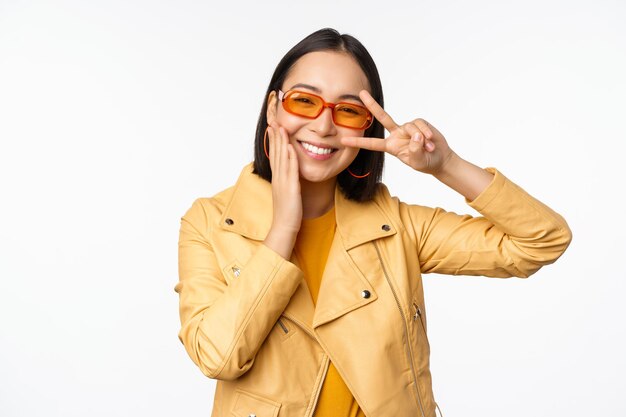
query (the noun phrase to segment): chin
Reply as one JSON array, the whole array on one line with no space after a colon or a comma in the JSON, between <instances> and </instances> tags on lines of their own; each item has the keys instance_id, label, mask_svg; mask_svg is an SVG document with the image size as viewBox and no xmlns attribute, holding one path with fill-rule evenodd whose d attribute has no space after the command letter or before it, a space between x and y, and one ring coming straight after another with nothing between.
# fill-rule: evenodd
<instances>
[{"instance_id":1,"label":"chin","mask_svg":"<svg viewBox=\"0 0 626 417\"><path fill-rule=\"evenodd\" d=\"M310 167L301 167L300 171L300 175L301 179L311 182L317 183L332 180L334 180L340 171L335 172L335 170L322 169Z\"/></svg>"}]
</instances>

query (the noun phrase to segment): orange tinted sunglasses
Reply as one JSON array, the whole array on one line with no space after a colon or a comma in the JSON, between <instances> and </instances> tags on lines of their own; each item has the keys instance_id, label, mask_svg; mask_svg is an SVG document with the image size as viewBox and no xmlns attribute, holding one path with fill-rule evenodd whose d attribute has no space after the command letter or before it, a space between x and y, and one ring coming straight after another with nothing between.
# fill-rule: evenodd
<instances>
[{"instance_id":1,"label":"orange tinted sunglasses","mask_svg":"<svg viewBox=\"0 0 626 417\"><path fill-rule=\"evenodd\" d=\"M278 97L281 101L285 110L290 113L299 116L311 119L316 119L322 112L327 107L332 110L332 118L335 125L353 129L361 130L369 128L373 121L373 117L370 111L366 108L362 106L347 102L331 103L325 101L322 97L308 92L296 90L291 90L286 93L278 89Z\"/></svg>"}]
</instances>

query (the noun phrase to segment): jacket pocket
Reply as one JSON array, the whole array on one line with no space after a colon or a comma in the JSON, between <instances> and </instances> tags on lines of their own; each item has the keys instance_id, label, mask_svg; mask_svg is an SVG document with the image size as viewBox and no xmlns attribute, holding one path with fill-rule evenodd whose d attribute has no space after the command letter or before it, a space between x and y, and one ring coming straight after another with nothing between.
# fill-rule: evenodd
<instances>
[{"instance_id":1,"label":"jacket pocket","mask_svg":"<svg viewBox=\"0 0 626 417\"><path fill-rule=\"evenodd\" d=\"M249 417L253 416L258 417L276 417L282 404L237 388L235 393L234 403L231 412L231 416L238 417Z\"/></svg>"},{"instance_id":2,"label":"jacket pocket","mask_svg":"<svg viewBox=\"0 0 626 417\"><path fill-rule=\"evenodd\" d=\"M290 338L295 332L295 328L290 321L283 316L280 316L276 324L277 330L283 340Z\"/></svg>"},{"instance_id":3,"label":"jacket pocket","mask_svg":"<svg viewBox=\"0 0 626 417\"><path fill-rule=\"evenodd\" d=\"M281 329L282 329L284 334L288 334L289 332L289 328L288 328L283 320L279 318L277 322L277 323Z\"/></svg>"}]
</instances>

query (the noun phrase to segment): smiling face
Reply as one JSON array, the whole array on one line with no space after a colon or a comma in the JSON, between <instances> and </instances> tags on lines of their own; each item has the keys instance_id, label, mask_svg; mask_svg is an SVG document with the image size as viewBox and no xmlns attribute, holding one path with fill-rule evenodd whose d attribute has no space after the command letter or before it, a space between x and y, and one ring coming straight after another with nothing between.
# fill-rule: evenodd
<instances>
[{"instance_id":1,"label":"smiling face","mask_svg":"<svg viewBox=\"0 0 626 417\"><path fill-rule=\"evenodd\" d=\"M326 107L316 119L310 119L286 112L278 98L276 92L272 91L268 97L267 123L274 121L287 130L290 142L295 148L298 160L301 180L313 182L335 181L337 175L348 167L358 154L358 149L341 146L340 138L350 136L363 136L364 130L357 130L335 125L332 119L332 109ZM363 89L371 92L367 77L356 61L349 54L332 51L318 51L305 54L296 61L280 89L285 93L293 89L312 93L320 96L327 102L336 103L342 101L364 106L358 96L359 91Z\"/></svg>"}]
</instances>

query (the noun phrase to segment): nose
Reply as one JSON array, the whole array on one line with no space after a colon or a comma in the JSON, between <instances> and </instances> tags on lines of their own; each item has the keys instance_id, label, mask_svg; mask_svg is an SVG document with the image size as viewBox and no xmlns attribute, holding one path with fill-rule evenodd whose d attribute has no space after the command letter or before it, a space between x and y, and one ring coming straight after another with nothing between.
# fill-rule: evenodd
<instances>
[{"instance_id":1,"label":"nose","mask_svg":"<svg viewBox=\"0 0 626 417\"><path fill-rule=\"evenodd\" d=\"M325 107L319 116L315 119L311 121L310 126L311 130L315 131L321 136L327 136L336 134L336 127L332 118L333 108Z\"/></svg>"}]
</instances>

